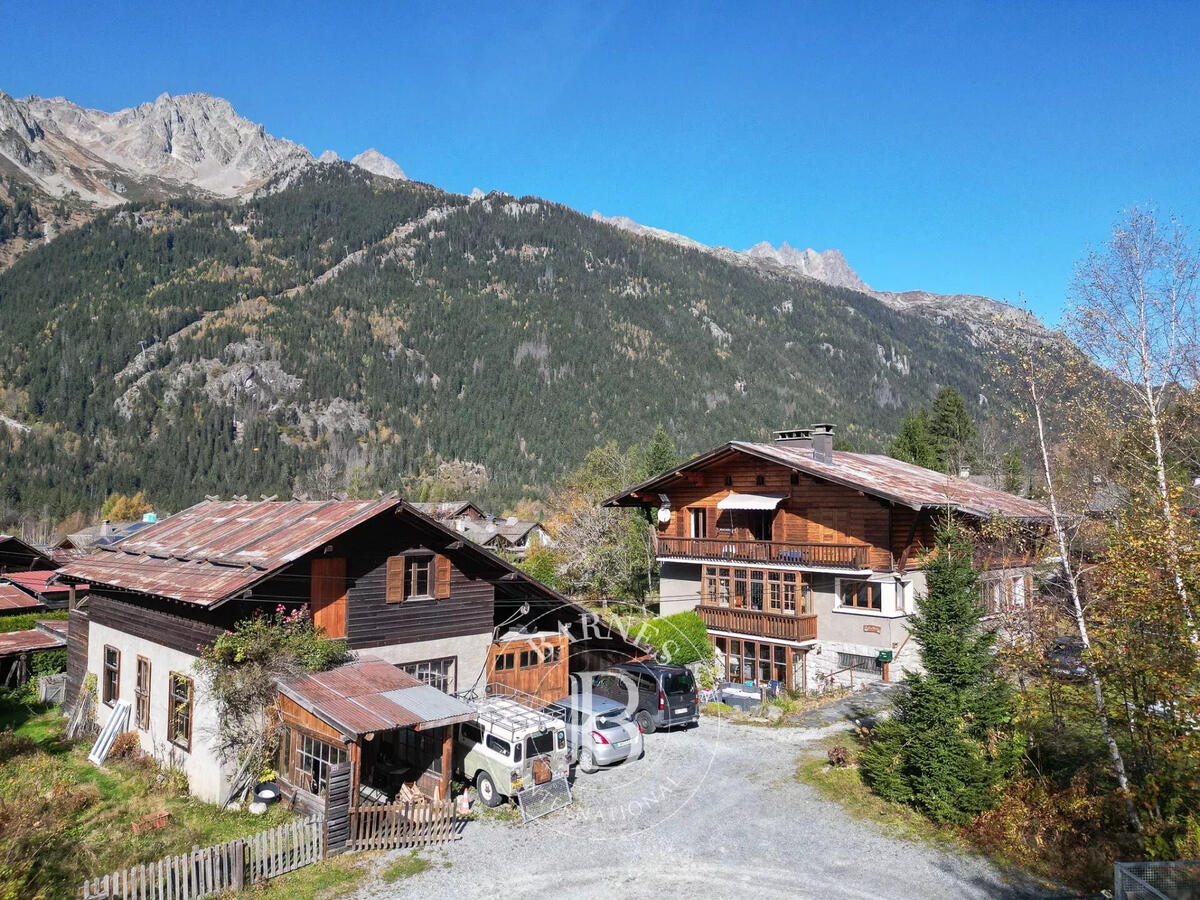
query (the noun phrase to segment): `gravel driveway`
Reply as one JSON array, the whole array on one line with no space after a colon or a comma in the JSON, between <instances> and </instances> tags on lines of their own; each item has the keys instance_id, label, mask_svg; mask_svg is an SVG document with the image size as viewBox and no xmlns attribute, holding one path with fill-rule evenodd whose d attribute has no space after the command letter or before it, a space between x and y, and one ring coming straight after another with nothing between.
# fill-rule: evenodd
<instances>
[{"instance_id":1,"label":"gravel driveway","mask_svg":"<svg viewBox=\"0 0 1200 900\"><path fill-rule=\"evenodd\" d=\"M986 898L1030 896L1009 886L1002 874L978 858L916 845L887 835L874 826L854 820L792 777L805 745L831 730L738 726L705 717L697 730L648 736L645 759L575 780L576 805L525 826L489 821L469 823L462 839L450 847L425 854L439 865L392 888L358 893L360 900L409 895L457 898L663 896L721 897L882 898Z\"/></svg>"}]
</instances>

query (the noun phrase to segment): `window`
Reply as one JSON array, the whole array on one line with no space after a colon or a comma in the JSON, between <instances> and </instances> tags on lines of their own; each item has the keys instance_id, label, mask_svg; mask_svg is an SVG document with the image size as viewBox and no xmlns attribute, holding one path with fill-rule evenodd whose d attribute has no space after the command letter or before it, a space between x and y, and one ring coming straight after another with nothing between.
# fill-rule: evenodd
<instances>
[{"instance_id":1,"label":"window","mask_svg":"<svg viewBox=\"0 0 1200 900\"><path fill-rule=\"evenodd\" d=\"M792 471L790 475L790 485L799 485L800 481L800 477L798 471Z\"/></svg>"},{"instance_id":2,"label":"window","mask_svg":"<svg viewBox=\"0 0 1200 900\"><path fill-rule=\"evenodd\" d=\"M552 663L557 663L561 661L561 646L557 646L543 648L542 653L542 663L548 665Z\"/></svg>"},{"instance_id":3,"label":"window","mask_svg":"<svg viewBox=\"0 0 1200 900\"><path fill-rule=\"evenodd\" d=\"M478 725L471 723L464 723L460 725L460 739L464 742L472 743L476 744L482 742L482 733Z\"/></svg>"},{"instance_id":4,"label":"window","mask_svg":"<svg viewBox=\"0 0 1200 900\"><path fill-rule=\"evenodd\" d=\"M294 772L302 787L318 795L324 795L327 788L330 769L334 766L348 761L346 752L342 749L300 732L298 736L296 766Z\"/></svg>"},{"instance_id":5,"label":"window","mask_svg":"<svg viewBox=\"0 0 1200 900\"><path fill-rule=\"evenodd\" d=\"M733 487L733 479L731 475L724 475L724 487Z\"/></svg>"},{"instance_id":6,"label":"window","mask_svg":"<svg viewBox=\"0 0 1200 900\"><path fill-rule=\"evenodd\" d=\"M103 649L103 667L102 700L106 705L112 705L119 697L120 663L121 652L109 645L105 645Z\"/></svg>"},{"instance_id":7,"label":"window","mask_svg":"<svg viewBox=\"0 0 1200 900\"><path fill-rule=\"evenodd\" d=\"M510 755L511 748L509 743L492 735L488 735L486 742L486 746L490 749L506 757Z\"/></svg>"},{"instance_id":8,"label":"window","mask_svg":"<svg viewBox=\"0 0 1200 900\"><path fill-rule=\"evenodd\" d=\"M172 672L169 676L169 698L168 741L186 751L191 750L194 687L193 680L179 673Z\"/></svg>"},{"instance_id":9,"label":"window","mask_svg":"<svg viewBox=\"0 0 1200 900\"><path fill-rule=\"evenodd\" d=\"M764 573L759 570L751 570L750 575L750 608L754 610L762 611L764 607Z\"/></svg>"},{"instance_id":10,"label":"window","mask_svg":"<svg viewBox=\"0 0 1200 900\"><path fill-rule=\"evenodd\" d=\"M412 555L405 557L405 574L404 595L405 599L422 598L431 596L432 555Z\"/></svg>"},{"instance_id":11,"label":"window","mask_svg":"<svg viewBox=\"0 0 1200 900\"><path fill-rule=\"evenodd\" d=\"M733 604L735 607L742 608L746 606L747 590L747 572L743 569L734 570L733 587Z\"/></svg>"},{"instance_id":12,"label":"window","mask_svg":"<svg viewBox=\"0 0 1200 900\"><path fill-rule=\"evenodd\" d=\"M426 684L446 693L454 693L456 689L456 656L411 663L400 664L396 667Z\"/></svg>"},{"instance_id":13,"label":"window","mask_svg":"<svg viewBox=\"0 0 1200 900\"><path fill-rule=\"evenodd\" d=\"M1024 607L1025 603L1026 586L1024 574L1012 577L1010 584L1011 585L1010 592L1011 604L1013 608L1019 608Z\"/></svg>"},{"instance_id":14,"label":"window","mask_svg":"<svg viewBox=\"0 0 1200 900\"><path fill-rule=\"evenodd\" d=\"M690 537L695 538L703 538L707 536L707 510L704 508L694 508L690 510Z\"/></svg>"},{"instance_id":15,"label":"window","mask_svg":"<svg viewBox=\"0 0 1200 900\"><path fill-rule=\"evenodd\" d=\"M781 605L781 593L780 589L781 577L781 573L775 572L769 572L767 575L767 611L774 613L780 613L782 608Z\"/></svg>"},{"instance_id":16,"label":"window","mask_svg":"<svg viewBox=\"0 0 1200 900\"><path fill-rule=\"evenodd\" d=\"M772 529L775 510L752 510L747 512L748 518L748 528L754 540L768 541L772 540Z\"/></svg>"},{"instance_id":17,"label":"window","mask_svg":"<svg viewBox=\"0 0 1200 900\"><path fill-rule=\"evenodd\" d=\"M854 671L856 675L882 675L883 669L883 663L879 661L877 656L872 656L842 652L838 652L837 656L839 668L848 668L855 665Z\"/></svg>"},{"instance_id":18,"label":"window","mask_svg":"<svg viewBox=\"0 0 1200 900\"><path fill-rule=\"evenodd\" d=\"M986 613L992 615L1002 612L1004 604L1004 589L1003 582L998 579L985 580L982 586L983 608Z\"/></svg>"},{"instance_id":19,"label":"window","mask_svg":"<svg viewBox=\"0 0 1200 900\"><path fill-rule=\"evenodd\" d=\"M882 607L882 585L878 582L843 580L840 583L840 601L842 606L847 607L879 611Z\"/></svg>"},{"instance_id":20,"label":"window","mask_svg":"<svg viewBox=\"0 0 1200 900\"><path fill-rule=\"evenodd\" d=\"M796 603L796 573L783 573L782 580L782 611L787 614L795 614L797 610Z\"/></svg>"},{"instance_id":21,"label":"window","mask_svg":"<svg viewBox=\"0 0 1200 900\"><path fill-rule=\"evenodd\" d=\"M538 664L538 659L539 653L535 650L524 650L520 652L520 667L525 668L536 667Z\"/></svg>"},{"instance_id":22,"label":"window","mask_svg":"<svg viewBox=\"0 0 1200 900\"><path fill-rule=\"evenodd\" d=\"M418 732L411 728L402 728L392 732L392 740L397 761L413 768L423 769L428 772L441 774L442 770L441 761L441 739L431 731Z\"/></svg>"},{"instance_id":23,"label":"window","mask_svg":"<svg viewBox=\"0 0 1200 900\"><path fill-rule=\"evenodd\" d=\"M148 730L150 723L150 686L151 664L145 657L138 656L136 662L136 672L135 695L136 700L135 715L136 727L142 730Z\"/></svg>"},{"instance_id":24,"label":"window","mask_svg":"<svg viewBox=\"0 0 1200 900\"><path fill-rule=\"evenodd\" d=\"M756 476L755 484L759 487L765 486L765 476L760 474Z\"/></svg>"},{"instance_id":25,"label":"window","mask_svg":"<svg viewBox=\"0 0 1200 900\"><path fill-rule=\"evenodd\" d=\"M510 652L497 654L495 661L495 671L506 671L514 669L514 654Z\"/></svg>"}]
</instances>

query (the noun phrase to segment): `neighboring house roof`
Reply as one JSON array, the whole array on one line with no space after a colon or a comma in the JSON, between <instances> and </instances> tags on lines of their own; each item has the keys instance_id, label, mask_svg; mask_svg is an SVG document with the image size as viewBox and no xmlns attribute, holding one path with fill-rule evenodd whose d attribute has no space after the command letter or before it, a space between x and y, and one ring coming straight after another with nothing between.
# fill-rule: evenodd
<instances>
[{"instance_id":1,"label":"neighboring house roof","mask_svg":"<svg viewBox=\"0 0 1200 900\"><path fill-rule=\"evenodd\" d=\"M38 622L38 628L30 630L0 633L0 657L16 655L27 652L61 648L66 645L65 631L54 626L67 624L55 622Z\"/></svg>"},{"instance_id":2,"label":"neighboring house roof","mask_svg":"<svg viewBox=\"0 0 1200 900\"><path fill-rule=\"evenodd\" d=\"M329 671L306 673L278 685L281 693L347 736L356 739L365 734L405 727L423 730L473 720L477 715L472 707L424 683L377 657L363 656Z\"/></svg>"},{"instance_id":3,"label":"neighboring house roof","mask_svg":"<svg viewBox=\"0 0 1200 900\"><path fill-rule=\"evenodd\" d=\"M7 572L0 576L0 581L7 581L24 589L39 594L55 595L69 593L72 585L64 583L50 583L59 573L55 570L37 570L26 572ZM87 585L73 585L78 589L87 589Z\"/></svg>"},{"instance_id":4,"label":"neighboring house roof","mask_svg":"<svg viewBox=\"0 0 1200 900\"><path fill-rule=\"evenodd\" d=\"M31 557L35 563L44 567L54 567L54 561L46 552L18 537L0 533L0 563L9 556L21 558Z\"/></svg>"},{"instance_id":5,"label":"neighboring house roof","mask_svg":"<svg viewBox=\"0 0 1200 900\"><path fill-rule=\"evenodd\" d=\"M485 546L499 543L498 538L509 544L520 544L525 541L530 532L541 527L540 522L519 520L513 523L503 519L493 519L485 521L461 521L454 523L456 531L475 543Z\"/></svg>"},{"instance_id":6,"label":"neighboring house roof","mask_svg":"<svg viewBox=\"0 0 1200 900\"><path fill-rule=\"evenodd\" d=\"M484 517L485 513L471 500L450 500L435 502L417 502L409 504L434 519L452 519L461 516L469 510L473 510L479 517Z\"/></svg>"},{"instance_id":7,"label":"neighboring house roof","mask_svg":"<svg viewBox=\"0 0 1200 900\"><path fill-rule=\"evenodd\" d=\"M744 454L777 464L914 509L953 507L963 513L982 518L1001 516L1018 519L1042 520L1049 517L1049 510L1039 503L881 455L833 451L831 462L815 460L810 450L773 444L733 441L698 456L671 470L604 501L605 506L645 505L634 494L655 493L671 479L687 470L715 463L725 457Z\"/></svg>"},{"instance_id":8,"label":"neighboring house roof","mask_svg":"<svg viewBox=\"0 0 1200 900\"><path fill-rule=\"evenodd\" d=\"M14 585L6 584L0 584L0 613L21 612L29 612L41 610L45 607L42 602Z\"/></svg>"}]
</instances>

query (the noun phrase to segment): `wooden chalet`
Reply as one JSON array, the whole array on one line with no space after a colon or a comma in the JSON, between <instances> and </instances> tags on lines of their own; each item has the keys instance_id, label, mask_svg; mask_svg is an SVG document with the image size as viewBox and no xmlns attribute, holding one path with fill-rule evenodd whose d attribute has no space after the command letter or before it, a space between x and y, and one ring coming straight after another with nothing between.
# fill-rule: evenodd
<instances>
[{"instance_id":1,"label":"wooden chalet","mask_svg":"<svg viewBox=\"0 0 1200 900\"><path fill-rule=\"evenodd\" d=\"M816 425L811 428L777 433L773 443L729 442L605 501L605 505L657 510L653 541L661 572L660 593L663 613L695 608L706 624L730 682L774 682L800 689L816 685L817 679L888 678L896 663L916 666L915 649L909 646L906 622L925 586L920 557L933 543L937 522L949 513L971 528L996 517L1014 521L1017 539L980 557L986 571L983 602L1021 604L1032 593L1031 553L1049 512L1036 502L879 455L834 451L832 425Z\"/></svg>"},{"instance_id":2,"label":"wooden chalet","mask_svg":"<svg viewBox=\"0 0 1200 900\"><path fill-rule=\"evenodd\" d=\"M215 755L215 708L194 668L202 647L240 619L260 611L309 609L316 624L332 637L344 638L359 657L353 666L281 687L281 705L291 745L280 772L291 787L320 794L321 780L299 784L316 760L341 756L372 764L380 756L404 765L420 788L445 787L446 770L434 772L427 753L446 744L446 719L427 691L411 692L415 680L451 702L454 693L482 687L496 633L516 627L569 634L571 664L586 668L646 653L577 605L399 499L385 498L372 501L207 501L152 524L115 544L68 563L59 573L65 582L90 585L88 597L77 597L71 608L66 705L77 703L88 673L96 675L98 720L102 726L120 699L132 703L131 729L138 731L144 748L185 769L193 792L207 800L222 800L233 766ZM392 723L365 721L364 705ZM381 680L382 665L394 672L392 684ZM392 699L366 699L373 690ZM392 706L412 714L406 720Z\"/></svg>"}]
</instances>

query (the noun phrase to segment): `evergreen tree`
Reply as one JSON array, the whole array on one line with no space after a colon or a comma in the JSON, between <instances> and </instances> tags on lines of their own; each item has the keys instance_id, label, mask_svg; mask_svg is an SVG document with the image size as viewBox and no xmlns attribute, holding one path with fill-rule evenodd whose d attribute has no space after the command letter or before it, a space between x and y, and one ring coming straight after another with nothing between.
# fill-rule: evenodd
<instances>
[{"instance_id":1,"label":"evergreen tree","mask_svg":"<svg viewBox=\"0 0 1200 900\"><path fill-rule=\"evenodd\" d=\"M1002 456L1001 463L1002 489L1009 493L1021 495L1025 491L1026 480L1023 460L1020 453L1014 449L1010 449Z\"/></svg>"},{"instance_id":2,"label":"evergreen tree","mask_svg":"<svg viewBox=\"0 0 1200 900\"><path fill-rule=\"evenodd\" d=\"M994 633L981 627L980 584L972 565L972 545L952 524L940 531L937 548L926 566L928 592L908 626L920 650L924 674L908 673L905 679L906 690L897 702L894 716L878 725L861 757L863 775L876 793L888 800L913 804L937 822L965 823L997 802L1001 786L1014 770L1021 749L1011 729L1012 690L999 673L993 654Z\"/></svg>"},{"instance_id":3,"label":"evergreen tree","mask_svg":"<svg viewBox=\"0 0 1200 900\"><path fill-rule=\"evenodd\" d=\"M908 413L900 428L889 444L887 454L893 458L931 469L939 468L937 448L929 433L929 415L926 409Z\"/></svg>"},{"instance_id":4,"label":"evergreen tree","mask_svg":"<svg viewBox=\"0 0 1200 900\"><path fill-rule=\"evenodd\" d=\"M644 452L644 466L645 477L649 478L662 473L675 467L681 460L674 441L663 426L659 424L646 444Z\"/></svg>"},{"instance_id":5,"label":"evergreen tree","mask_svg":"<svg viewBox=\"0 0 1200 900\"><path fill-rule=\"evenodd\" d=\"M941 389L929 408L928 425L929 435L937 449L938 468L944 471L956 471L959 466L969 462L973 455L973 448L977 435L976 428L962 394L953 386L946 386Z\"/></svg>"}]
</instances>

